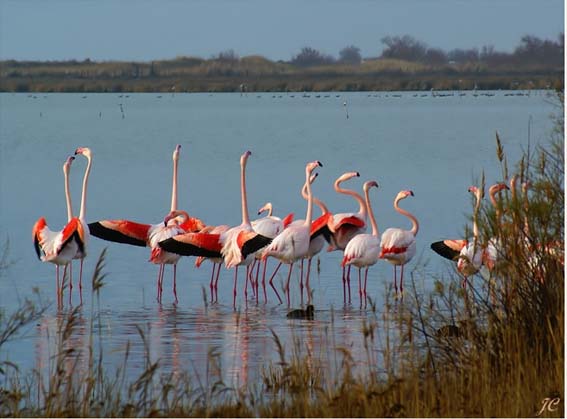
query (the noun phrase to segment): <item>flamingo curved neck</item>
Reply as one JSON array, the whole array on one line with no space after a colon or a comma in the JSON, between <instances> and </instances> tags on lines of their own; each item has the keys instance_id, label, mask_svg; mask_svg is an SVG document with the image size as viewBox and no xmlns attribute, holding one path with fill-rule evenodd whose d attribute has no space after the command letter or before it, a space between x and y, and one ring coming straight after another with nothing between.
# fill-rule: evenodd
<instances>
[{"instance_id":1,"label":"flamingo curved neck","mask_svg":"<svg viewBox=\"0 0 567 419\"><path fill-rule=\"evenodd\" d=\"M405 210L399 207L399 201L403 198L397 198L394 203L394 207L396 211L403 215L404 215L410 219L412 223L412 227L411 232L415 237L417 234L419 229L419 225L418 221L415 216L412 215L412 214Z\"/></svg>"},{"instance_id":2,"label":"flamingo curved neck","mask_svg":"<svg viewBox=\"0 0 567 419\"><path fill-rule=\"evenodd\" d=\"M324 214L325 214L329 212L329 211L325 204L319 200L319 199L314 196L311 198L313 199L313 203L318 206L321 210L323 215ZM303 185L302 192L302 197L306 200L308 200L307 187L307 183ZM312 182L310 179L310 183Z\"/></svg>"},{"instance_id":3,"label":"flamingo curved neck","mask_svg":"<svg viewBox=\"0 0 567 419\"><path fill-rule=\"evenodd\" d=\"M372 228L372 235L374 236L378 236L379 234L378 228L370 201L369 196L369 189L365 189L364 193L365 193L366 204L368 211L368 213L370 220Z\"/></svg>"},{"instance_id":4,"label":"flamingo curved neck","mask_svg":"<svg viewBox=\"0 0 567 419\"><path fill-rule=\"evenodd\" d=\"M173 158L173 171L172 190L171 207L171 211L172 211L176 210L178 206L177 185L178 163L178 159Z\"/></svg>"},{"instance_id":5,"label":"flamingo curved neck","mask_svg":"<svg viewBox=\"0 0 567 419\"><path fill-rule=\"evenodd\" d=\"M87 194L88 182L89 177L92 163L92 158L90 154L87 154L86 157L88 162L83 180L82 193L80 212L79 218L82 220L85 220L86 214L86 198Z\"/></svg>"},{"instance_id":6,"label":"flamingo curved neck","mask_svg":"<svg viewBox=\"0 0 567 419\"><path fill-rule=\"evenodd\" d=\"M499 221L501 217L501 213L498 202L497 203L496 196L497 190L491 188L489 192L489 195L491 203L495 209L497 218Z\"/></svg>"},{"instance_id":7,"label":"flamingo curved neck","mask_svg":"<svg viewBox=\"0 0 567 419\"><path fill-rule=\"evenodd\" d=\"M334 188L336 192L352 196L359 204L359 214L365 219L366 219L367 211L365 202L363 198L356 192L352 190L341 188L340 185L341 181L337 180L334 185Z\"/></svg>"},{"instance_id":8,"label":"flamingo curved neck","mask_svg":"<svg viewBox=\"0 0 567 419\"><path fill-rule=\"evenodd\" d=\"M476 201L473 214L473 236L475 240L479 237L479 231L477 221L478 215L480 208L481 200L480 191L478 191L475 195Z\"/></svg>"},{"instance_id":9,"label":"flamingo curved neck","mask_svg":"<svg viewBox=\"0 0 567 419\"><path fill-rule=\"evenodd\" d=\"M246 180L245 172L246 170L246 160L241 165L241 194L242 216L242 225L250 225L250 221L248 212L247 203Z\"/></svg>"},{"instance_id":10,"label":"flamingo curved neck","mask_svg":"<svg viewBox=\"0 0 567 419\"><path fill-rule=\"evenodd\" d=\"M268 217L271 217L273 212L273 208L271 203L268 203L267 205L266 203L266 207L268 211Z\"/></svg>"},{"instance_id":11,"label":"flamingo curved neck","mask_svg":"<svg viewBox=\"0 0 567 419\"><path fill-rule=\"evenodd\" d=\"M306 218L304 224L306 226L310 228L312 223L312 213L313 199L310 180L311 168L310 170L309 165L306 169L306 177L307 197L308 197Z\"/></svg>"},{"instance_id":12,"label":"flamingo curved neck","mask_svg":"<svg viewBox=\"0 0 567 419\"><path fill-rule=\"evenodd\" d=\"M67 209L68 219L68 223L73 218L73 214L71 198L69 180L69 172L66 170L64 170L65 193Z\"/></svg>"}]
</instances>

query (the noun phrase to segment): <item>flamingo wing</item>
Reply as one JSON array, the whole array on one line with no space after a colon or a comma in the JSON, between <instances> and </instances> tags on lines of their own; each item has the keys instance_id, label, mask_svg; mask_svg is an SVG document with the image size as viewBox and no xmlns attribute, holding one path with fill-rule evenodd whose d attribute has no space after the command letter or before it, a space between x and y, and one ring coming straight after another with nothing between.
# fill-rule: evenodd
<instances>
[{"instance_id":1,"label":"flamingo wing","mask_svg":"<svg viewBox=\"0 0 567 419\"><path fill-rule=\"evenodd\" d=\"M237 240L237 244L241 251L243 260L249 255L266 246L271 243L272 239L268 237L264 236L253 231L241 231L238 235Z\"/></svg>"},{"instance_id":2,"label":"flamingo wing","mask_svg":"<svg viewBox=\"0 0 567 419\"><path fill-rule=\"evenodd\" d=\"M108 241L127 244L144 247L148 245L149 231L152 225L139 223L127 220L104 220L88 224L91 235Z\"/></svg>"},{"instance_id":3,"label":"flamingo wing","mask_svg":"<svg viewBox=\"0 0 567 419\"><path fill-rule=\"evenodd\" d=\"M184 230L184 231L193 233L195 232L199 232L205 228L206 226L204 222L198 218L194 217L190 217L179 226Z\"/></svg>"},{"instance_id":4,"label":"flamingo wing","mask_svg":"<svg viewBox=\"0 0 567 419\"><path fill-rule=\"evenodd\" d=\"M184 233L159 242L159 246L164 250L184 256L199 256L211 258L216 258L221 257L221 251L220 234L200 233Z\"/></svg>"},{"instance_id":5,"label":"flamingo wing","mask_svg":"<svg viewBox=\"0 0 567 419\"><path fill-rule=\"evenodd\" d=\"M292 222L294 217L294 213L291 213L284 217L282 221L283 225L284 229L285 228Z\"/></svg>"},{"instance_id":6,"label":"flamingo wing","mask_svg":"<svg viewBox=\"0 0 567 419\"><path fill-rule=\"evenodd\" d=\"M358 228L364 228L366 225L365 221L356 214L338 214L333 217L333 219L330 224L330 228L333 233L337 231L342 227L347 226L352 226Z\"/></svg>"},{"instance_id":7,"label":"flamingo wing","mask_svg":"<svg viewBox=\"0 0 567 419\"><path fill-rule=\"evenodd\" d=\"M461 251L467 244L467 240L444 240L435 242L430 245L431 249L441 256L447 259L452 260L458 260Z\"/></svg>"},{"instance_id":8,"label":"flamingo wing","mask_svg":"<svg viewBox=\"0 0 567 419\"><path fill-rule=\"evenodd\" d=\"M311 226L310 235L310 240L314 239L318 236L322 234L324 235L326 241L330 243L331 237L331 232L329 228L329 222L332 218L332 213L325 213L312 222Z\"/></svg>"},{"instance_id":9,"label":"flamingo wing","mask_svg":"<svg viewBox=\"0 0 567 419\"><path fill-rule=\"evenodd\" d=\"M84 252L84 242L81 238L82 225L77 217L70 220L61 232L51 231L48 227L45 218L41 217L35 224L32 231L35 251L39 259L42 257L42 253L50 259L60 253L67 245L73 241L77 243L79 251Z\"/></svg>"}]
</instances>

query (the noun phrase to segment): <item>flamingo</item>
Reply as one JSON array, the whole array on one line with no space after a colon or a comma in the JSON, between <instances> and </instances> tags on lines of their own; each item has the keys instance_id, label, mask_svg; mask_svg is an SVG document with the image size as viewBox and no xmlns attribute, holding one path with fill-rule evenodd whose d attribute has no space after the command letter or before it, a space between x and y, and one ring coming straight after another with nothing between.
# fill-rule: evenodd
<instances>
[{"instance_id":1,"label":"flamingo","mask_svg":"<svg viewBox=\"0 0 567 419\"><path fill-rule=\"evenodd\" d=\"M469 242L466 240L445 240L432 243L430 247L438 254L448 259L457 261L457 269L464 277L462 284L466 288L467 277L473 275L479 271L483 263L484 250L480 243L480 237L477 220L483 194L483 189L475 186L470 186L468 191L474 194L476 200L473 212L473 241Z\"/></svg>"},{"instance_id":2,"label":"flamingo","mask_svg":"<svg viewBox=\"0 0 567 419\"><path fill-rule=\"evenodd\" d=\"M359 194L352 190L348 190L340 187L341 183L354 177L358 177L361 175L357 172L347 172L342 175L335 181L334 188L336 192L352 196L359 204L359 211L356 213L343 213L335 214L329 221L329 227L331 234L331 243L327 250L329 251L338 250L344 250L351 239L358 234L364 233L366 229L366 220L367 212L366 205L363 198ZM351 300L349 279L350 275L350 265L347 276L344 266L342 270L343 290L344 298L346 302L346 285L348 281L349 301Z\"/></svg>"},{"instance_id":3,"label":"flamingo","mask_svg":"<svg viewBox=\"0 0 567 419\"><path fill-rule=\"evenodd\" d=\"M176 265L181 255L170 253L158 246L159 242L183 233L199 231L206 226L200 219L192 217L186 212L177 209L178 196L177 191L178 162L180 153L181 145L177 145L172 155L173 167L171 209L162 222L153 225L139 223L128 220L105 220L92 223L88 225L92 235L109 241L151 248L150 262L160 265L157 278L157 298L161 302L163 277L165 264L173 264L173 291L176 303L178 300L176 290Z\"/></svg>"},{"instance_id":4,"label":"flamingo","mask_svg":"<svg viewBox=\"0 0 567 419\"><path fill-rule=\"evenodd\" d=\"M312 223L312 206L313 202L310 181L311 175L315 168L323 165L318 161L314 161L307 164L305 168L308 199L306 218L303 223L293 223L276 237L264 251L262 258L264 260L269 256L275 257L282 262L290 265L286 285L288 307L290 303L289 288L289 284L294 262L305 257L308 253L310 240L310 234Z\"/></svg>"},{"instance_id":5,"label":"flamingo","mask_svg":"<svg viewBox=\"0 0 567 419\"><path fill-rule=\"evenodd\" d=\"M494 237L488 241L484 255L484 262L490 272L492 272L497 266L502 246L501 245L501 239ZM489 188L489 195L491 203L495 209L496 215L496 221L500 226L502 215L501 207L496 199L496 194L503 190L511 189L504 183L496 183Z\"/></svg>"},{"instance_id":6,"label":"flamingo","mask_svg":"<svg viewBox=\"0 0 567 419\"><path fill-rule=\"evenodd\" d=\"M307 262L307 269L305 285L309 303L311 300L311 296L309 283L312 258L316 255L320 253L325 244L325 242L330 240L330 231L328 225L332 215L324 203L314 196L313 197L313 203L321 209L322 215L311 223L309 250L306 256ZM308 200L307 185L304 185L302 191L302 195L305 200ZM311 185L318 175L317 172L310 177ZM303 272L303 259L301 265L301 272ZM300 289L302 284L300 279Z\"/></svg>"},{"instance_id":7,"label":"flamingo","mask_svg":"<svg viewBox=\"0 0 567 419\"><path fill-rule=\"evenodd\" d=\"M403 296L403 275L404 265L412 259L416 252L416 238L419 228L419 224L415 216L404 210L399 207L399 201L410 196L415 196L412 190L402 190L397 195L394 201L394 207L397 212L409 218L412 223L412 230L405 230L398 228L389 228L384 231L382 235L380 244L381 250L379 257L385 259L393 265L394 273L394 286L397 295L397 285L396 280L397 266L401 264L400 288L400 292Z\"/></svg>"},{"instance_id":8,"label":"flamingo","mask_svg":"<svg viewBox=\"0 0 567 419\"><path fill-rule=\"evenodd\" d=\"M56 287L59 303L60 293L60 280L59 267L64 266L63 278L65 277L67 268L70 264L77 251L83 246L84 242L82 238L85 234L83 227L78 218L73 218L69 186L69 172L74 157L68 157L63 166L68 222L61 231L54 231L50 230L44 217L41 217L37 220L32 229L32 236L36 253L39 259L44 262L49 262L56 265Z\"/></svg>"},{"instance_id":9,"label":"flamingo","mask_svg":"<svg viewBox=\"0 0 567 419\"><path fill-rule=\"evenodd\" d=\"M380 246L379 232L373 211L371 205L369 197L369 189L373 187L379 188L377 181L366 181L363 186L366 204L372 228L372 234L358 234L349 241L345 249L341 266L352 265L358 267L359 294L362 304L362 297L366 298L366 292L367 278L369 267L374 265L379 260ZM365 268L364 289L361 288L361 268Z\"/></svg>"},{"instance_id":10,"label":"flamingo","mask_svg":"<svg viewBox=\"0 0 567 419\"><path fill-rule=\"evenodd\" d=\"M215 294L217 295L216 300L218 300L218 283L220 272L220 270L223 260L220 254L220 245L218 248L219 255L216 257L210 257L198 256L195 261L195 267L199 268L204 260L208 259L212 262L213 266L209 287L211 292L211 302L215 301ZM220 225L218 226L208 226L203 229L198 233L205 233L209 234L218 235L218 239L220 240L220 235L226 231L230 228L228 225ZM215 273L215 268L216 270L216 276Z\"/></svg>"},{"instance_id":11,"label":"flamingo","mask_svg":"<svg viewBox=\"0 0 567 419\"><path fill-rule=\"evenodd\" d=\"M239 266L246 266L247 269L244 292L247 299L247 285L249 273L249 266L254 259L254 252L271 242L271 239L263 236L255 232L250 222L247 204L246 181L246 176L245 176L247 161L252 152L246 151L241 157L240 161L241 171L241 201L242 223L223 232L220 236L220 241L222 246L221 253L226 267L229 268L235 267L234 285L233 292L233 307L236 307L236 292L238 269Z\"/></svg>"},{"instance_id":12,"label":"flamingo","mask_svg":"<svg viewBox=\"0 0 567 419\"><path fill-rule=\"evenodd\" d=\"M258 233L266 237L273 239L291 223L294 215L293 213L288 214L283 220L280 218L272 215L273 210L273 206L271 202L268 202L258 210L258 215L259 215L267 211L268 215L262 218L252 221L252 228ZM263 249L259 249L255 254L255 260L251 269L253 272L254 264L258 264L256 276L256 298L258 301L258 276L262 253ZM267 297L265 285L265 274L267 265L267 261L264 261L264 265L262 283L265 301L267 304ZM281 299L277 291L271 282L270 283L281 303Z\"/></svg>"},{"instance_id":13,"label":"flamingo","mask_svg":"<svg viewBox=\"0 0 567 419\"><path fill-rule=\"evenodd\" d=\"M75 150L75 155L83 155L87 160L87 164L84 175L82 187L81 203L80 207L79 220L82 226L82 230L84 233L81 238L83 242L83 247L82 245L72 259L80 259L80 266L79 289L82 290L82 281L83 263L87 253L87 243L90 236L90 232L89 227L86 221L86 202L88 183L90 173L92 165L92 151L87 147L80 147ZM72 289L72 282L71 287Z\"/></svg>"}]
</instances>

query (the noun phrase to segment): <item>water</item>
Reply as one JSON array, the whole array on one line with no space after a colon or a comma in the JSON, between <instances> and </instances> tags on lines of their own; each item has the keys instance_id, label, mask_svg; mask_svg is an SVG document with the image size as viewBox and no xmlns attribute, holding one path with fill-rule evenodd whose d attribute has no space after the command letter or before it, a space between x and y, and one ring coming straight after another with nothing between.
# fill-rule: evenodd
<instances>
[{"instance_id":1,"label":"water","mask_svg":"<svg viewBox=\"0 0 567 419\"><path fill-rule=\"evenodd\" d=\"M451 265L430 251L429 244L442 238L461 238L472 201L467 189L484 171L488 185L503 179L495 151L495 132L499 132L509 163L517 161L528 141L528 122L531 116L531 146L544 141L552 126L549 116L554 110L545 92L525 92L520 96L498 91L492 96L478 95L435 97L407 92L394 95L382 93L261 94L34 94L0 94L0 239L9 239L9 257L14 263L0 276L0 307L10 313L37 287L44 301L54 301L40 321L26 330L25 336L6 345L0 359L9 359L25 369L45 368L54 350L56 332L66 312L79 304L78 287L59 311L55 302L54 266L38 262L31 241L31 225L43 215L54 230L66 223L62 170L63 161L79 146L89 146L94 154L87 206L87 221L123 218L146 223L159 223L170 208L172 152L176 144L182 144L179 172L179 207L213 225L240 223L239 156L246 150L251 150L247 173L250 214L270 200L278 217L293 212L296 218L305 218L306 203L300 196L306 162L317 159L324 163L312 191L334 212L357 211L356 202L333 191L333 180L346 171L360 171L361 177L343 185L361 191L363 181L377 179L381 188L372 190L371 197L380 232L389 227L411 228L408 219L394 212L392 202L399 189L413 189L415 197L404 200L401 206L417 216L420 223L416 258L407 265L407 272L417 267L421 270L419 289L431 287L433 277L446 273ZM268 289L269 304L245 302L240 278L236 311L232 306L232 271L222 270L219 289L219 304L205 305L202 287L207 291L211 268L208 262L196 270L193 258L182 258L178 266L178 305L174 304L171 289L171 266L166 269L163 304L156 303L155 282L158 267L147 262L150 250L91 239L84 272L89 279L102 248L108 247L105 284L100 295L101 336L107 366L120 365L128 342L132 345L130 371L133 377L143 363L143 346L135 325L145 330L153 360L160 359L164 372L178 372L184 369L203 374L208 352L214 347L220 354L226 380L235 385L256 383L263 364L278 358L270 329L280 336L289 354L295 337L316 356L338 346L350 348L356 361L364 365L365 356L361 328L370 311L360 307L354 270L352 304L344 307L339 252L320 254L320 273L315 272L312 279L316 312L314 321L292 321L285 318L287 310ZM368 291L380 311L393 274L391 266L382 261L370 269ZM72 344L78 349L88 345L91 317L91 293L87 284ZM71 168L71 186L75 209L78 214L85 159L79 156ZM300 305L298 282L294 276L291 292L292 308ZM379 361L379 339L373 352ZM286 270L276 280L280 288Z\"/></svg>"}]
</instances>

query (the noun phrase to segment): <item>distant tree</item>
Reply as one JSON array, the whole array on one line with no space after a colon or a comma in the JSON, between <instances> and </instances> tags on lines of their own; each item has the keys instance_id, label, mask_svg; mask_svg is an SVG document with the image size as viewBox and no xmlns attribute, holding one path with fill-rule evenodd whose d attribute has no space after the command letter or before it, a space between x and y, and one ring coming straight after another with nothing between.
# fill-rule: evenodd
<instances>
[{"instance_id":1,"label":"distant tree","mask_svg":"<svg viewBox=\"0 0 567 419\"><path fill-rule=\"evenodd\" d=\"M442 65L447 63L447 54L442 49L434 48L429 48L425 53L423 60L426 63L434 65Z\"/></svg>"},{"instance_id":2,"label":"distant tree","mask_svg":"<svg viewBox=\"0 0 567 419\"><path fill-rule=\"evenodd\" d=\"M551 40L544 40L532 35L526 35L521 38L521 44L515 49L514 54L516 61L526 63L547 63L557 65L561 65L563 62L563 52L564 50L563 41L556 42Z\"/></svg>"},{"instance_id":3,"label":"distant tree","mask_svg":"<svg viewBox=\"0 0 567 419\"><path fill-rule=\"evenodd\" d=\"M316 66L319 65L332 64L335 60L331 55L325 55L318 51L310 47L302 48L300 53L292 58L291 63L297 66L302 67Z\"/></svg>"},{"instance_id":4,"label":"distant tree","mask_svg":"<svg viewBox=\"0 0 567 419\"><path fill-rule=\"evenodd\" d=\"M239 61L239 57L232 48L228 50L219 53L217 57L215 57L216 60L224 62L234 62Z\"/></svg>"},{"instance_id":5,"label":"distant tree","mask_svg":"<svg viewBox=\"0 0 567 419\"><path fill-rule=\"evenodd\" d=\"M393 58L411 61L422 61L427 51L427 45L424 43L408 35L401 36L403 37L397 36L392 37L390 36L384 37L381 41L386 47L383 51L381 57L384 58Z\"/></svg>"},{"instance_id":6,"label":"distant tree","mask_svg":"<svg viewBox=\"0 0 567 419\"><path fill-rule=\"evenodd\" d=\"M479 61L479 52L478 48L468 49L469 50L461 49L454 49L448 52L447 57L449 61L453 61L459 63L475 62Z\"/></svg>"},{"instance_id":7,"label":"distant tree","mask_svg":"<svg viewBox=\"0 0 567 419\"><path fill-rule=\"evenodd\" d=\"M352 45L344 48L339 52L339 62L347 64L360 64L362 60L362 57L360 53L360 48Z\"/></svg>"}]
</instances>

